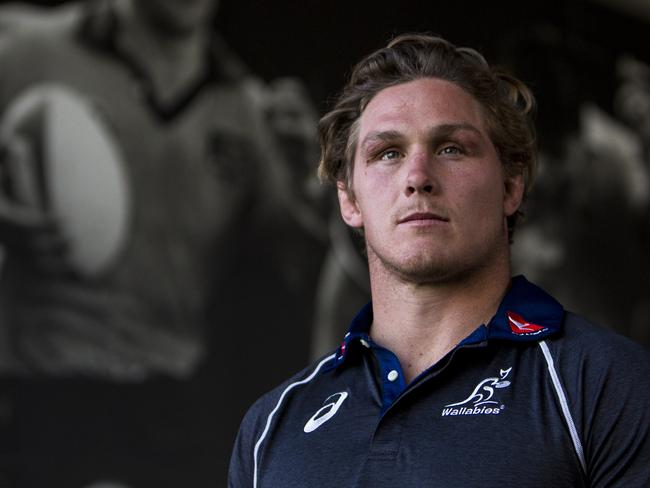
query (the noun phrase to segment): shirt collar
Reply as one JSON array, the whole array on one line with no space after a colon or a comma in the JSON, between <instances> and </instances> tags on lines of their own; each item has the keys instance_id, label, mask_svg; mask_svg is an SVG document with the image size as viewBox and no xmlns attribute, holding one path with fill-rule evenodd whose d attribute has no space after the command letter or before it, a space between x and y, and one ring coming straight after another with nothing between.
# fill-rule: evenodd
<instances>
[{"instance_id":1,"label":"shirt collar","mask_svg":"<svg viewBox=\"0 0 650 488\"><path fill-rule=\"evenodd\" d=\"M564 309L558 301L542 289L528 281L524 276L520 275L512 278L510 286L503 299L496 313L487 326L481 325L471 334L461 342L461 345L482 342L486 340L503 340L515 342L523 342L536 341L558 333L562 327L564 315ZM369 348L373 344L369 336L370 327L373 319L372 302L368 302L353 319L341 345L337 350L334 358L325 370L332 369L344 363L351 350L354 350L357 343Z\"/></svg>"},{"instance_id":2,"label":"shirt collar","mask_svg":"<svg viewBox=\"0 0 650 488\"><path fill-rule=\"evenodd\" d=\"M561 330L564 316L564 309L558 301L542 289L526 280L522 275L513 278L510 287L488 327L488 338L515 341L536 341L557 333Z\"/></svg>"}]
</instances>

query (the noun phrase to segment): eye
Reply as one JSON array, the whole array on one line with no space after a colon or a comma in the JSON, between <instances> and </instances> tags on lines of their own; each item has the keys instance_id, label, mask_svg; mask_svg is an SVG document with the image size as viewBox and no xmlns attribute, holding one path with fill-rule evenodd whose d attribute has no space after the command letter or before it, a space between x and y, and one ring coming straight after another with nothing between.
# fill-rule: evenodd
<instances>
[{"instance_id":1,"label":"eye","mask_svg":"<svg viewBox=\"0 0 650 488\"><path fill-rule=\"evenodd\" d=\"M458 146L456 145L448 145L444 146L440 149L439 154L444 155L458 155L463 154L463 150Z\"/></svg>"},{"instance_id":2,"label":"eye","mask_svg":"<svg viewBox=\"0 0 650 488\"><path fill-rule=\"evenodd\" d=\"M392 150L387 150L383 152L379 155L379 159L382 160L393 160L398 158L402 155L399 152L399 151L391 149Z\"/></svg>"}]
</instances>

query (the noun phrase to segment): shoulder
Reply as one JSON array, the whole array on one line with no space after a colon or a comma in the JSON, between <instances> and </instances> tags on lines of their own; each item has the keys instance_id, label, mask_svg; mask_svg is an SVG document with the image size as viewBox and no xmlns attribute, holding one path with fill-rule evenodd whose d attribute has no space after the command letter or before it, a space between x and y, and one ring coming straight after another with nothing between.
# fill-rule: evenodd
<instances>
[{"instance_id":1,"label":"shoulder","mask_svg":"<svg viewBox=\"0 0 650 488\"><path fill-rule=\"evenodd\" d=\"M335 356L333 354L325 356L293 376L262 396L250 407L243 420L240 429L240 435L246 444L250 445L263 437L265 429L269 427L286 402L302 391L308 384L317 380L318 375L322 373Z\"/></svg>"},{"instance_id":2,"label":"shoulder","mask_svg":"<svg viewBox=\"0 0 650 488\"><path fill-rule=\"evenodd\" d=\"M74 9L64 7L48 10L48 14L28 12L10 15L0 26L0 66L3 76L1 82L3 100L12 97L26 86L47 76L52 71L62 71L61 66L68 66L74 62L74 53L78 50L79 44L75 34L80 16L80 11L75 4ZM5 13L0 6L0 18Z\"/></svg>"},{"instance_id":3,"label":"shoulder","mask_svg":"<svg viewBox=\"0 0 650 488\"><path fill-rule=\"evenodd\" d=\"M644 347L621 335L597 325L578 315L567 313L563 333L557 337L546 341L550 357L549 369L555 369L566 394L568 408L574 418L578 435L583 444L587 471L594 486L646 486L650 480L647 466L650 459L650 424L646 415L650 408L650 353Z\"/></svg>"},{"instance_id":4,"label":"shoulder","mask_svg":"<svg viewBox=\"0 0 650 488\"><path fill-rule=\"evenodd\" d=\"M258 445L268 436L274 422L282 413L283 404L292 396L299 392L301 387L313 381L335 356L330 355L322 358L313 364L299 372L278 386L261 397L250 407L241 424L232 454L229 472L229 486L242 486L249 483L252 478Z\"/></svg>"},{"instance_id":5,"label":"shoulder","mask_svg":"<svg viewBox=\"0 0 650 488\"><path fill-rule=\"evenodd\" d=\"M605 393L604 398L614 398L621 395L634 394L645 395L645 403L650 399L647 391L650 387L650 352L641 345L611 330L593 323L584 317L567 312L562 333L545 341L550 357L571 393L581 395L588 392L588 398Z\"/></svg>"},{"instance_id":6,"label":"shoulder","mask_svg":"<svg viewBox=\"0 0 650 488\"><path fill-rule=\"evenodd\" d=\"M334 357L334 353L324 356L288 379L258 399L251 407L244 418L242 426L247 424L255 430L258 431L274 412L279 409L288 396L293 394L304 386L315 380L318 375L323 372Z\"/></svg>"},{"instance_id":7,"label":"shoulder","mask_svg":"<svg viewBox=\"0 0 650 488\"><path fill-rule=\"evenodd\" d=\"M46 50L51 47L52 43L69 36L74 32L82 15L82 8L80 4L72 3L55 8L38 7L20 4L11 4L0 6L0 39L3 52L42 50Z\"/></svg>"},{"instance_id":8,"label":"shoulder","mask_svg":"<svg viewBox=\"0 0 650 488\"><path fill-rule=\"evenodd\" d=\"M559 337L548 341L550 349L555 351L560 358L579 367L598 366L600 370L608 365L638 370L643 366L650 367L650 352L640 344L609 329L593 323L582 316L567 312L565 317L563 332Z\"/></svg>"},{"instance_id":9,"label":"shoulder","mask_svg":"<svg viewBox=\"0 0 650 488\"><path fill-rule=\"evenodd\" d=\"M69 24L79 18L81 13L81 2L72 2L56 7L42 7L24 3L12 2L0 6L0 32L10 32L47 29L64 25Z\"/></svg>"}]
</instances>

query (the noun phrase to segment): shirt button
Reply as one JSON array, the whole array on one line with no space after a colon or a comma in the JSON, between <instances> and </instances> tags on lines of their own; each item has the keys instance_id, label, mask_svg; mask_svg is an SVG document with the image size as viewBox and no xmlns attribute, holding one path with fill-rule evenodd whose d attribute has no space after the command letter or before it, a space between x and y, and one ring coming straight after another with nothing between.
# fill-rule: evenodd
<instances>
[{"instance_id":1,"label":"shirt button","mask_svg":"<svg viewBox=\"0 0 650 488\"><path fill-rule=\"evenodd\" d=\"M399 374L396 370L391 370L388 374L387 376L388 380L392 382L396 380L398 378Z\"/></svg>"}]
</instances>

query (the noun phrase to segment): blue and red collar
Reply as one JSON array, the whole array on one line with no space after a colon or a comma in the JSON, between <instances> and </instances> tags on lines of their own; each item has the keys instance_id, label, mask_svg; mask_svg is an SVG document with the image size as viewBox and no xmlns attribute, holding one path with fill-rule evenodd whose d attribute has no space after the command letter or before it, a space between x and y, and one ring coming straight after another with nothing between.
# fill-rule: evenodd
<instances>
[{"instance_id":1,"label":"blue and red collar","mask_svg":"<svg viewBox=\"0 0 650 488\"><path fill-rule=\"evenodd\" d=\"M488 338L515 341L536 341L554 334L561 330L564 317L564 309L558 301L542 289L526 280L524 276L513 277L510 287L496 313L489 324Z\"/></svg>"},{"instance_id":2,"label":"blue and red collar","mask_svg":"<svg viewBox=\"0 0 650 488\"><path fill-rule=\"evenodd\" d=\"M557 333L561 330L564 316L564 309L560 303L539 287L530 283L524 276L520 275L511 279L511 284L496 313L487 326L482 324L469 336L463 340L461 344L479 343L490 340L503 340L519 342L537 341ZM373 344L369 336L369 332L373 319L372 302L368 302L359 312L352 321L348 331L328 370L343 363L353 344L360 343L367 347Z\"/></svg>"}]
</instances>

